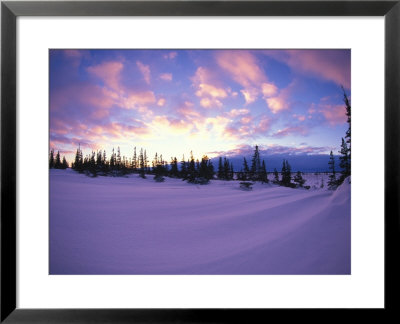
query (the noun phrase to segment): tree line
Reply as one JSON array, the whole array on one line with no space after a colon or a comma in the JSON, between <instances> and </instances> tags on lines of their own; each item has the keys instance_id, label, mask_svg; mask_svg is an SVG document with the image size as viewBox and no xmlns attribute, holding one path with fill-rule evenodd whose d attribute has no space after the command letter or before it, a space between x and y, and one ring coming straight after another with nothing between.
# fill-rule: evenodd
<instances>
[{"instance_id":1,"label":"tree line","mask_svg":"<svg viewBox=\"0 0 400 324\"><path fill-rule=\"evenodd\" d=\"M235 172L231 161L226 157L219 157L217 170L216 171L211 160L206 154L200 159L195 159L192 152L187 160L184 155L178 163L177 157L172 157L169 163L165 160L161 154L156 153L150 164L146 149L140 148L139 154L134 146L132 159L121 155L119 146L115 152L114 148L109 158L108 158L105 150L96 152L92 151L91 154L84 156L79 144L76 152L74 160L71 164L71 168L78 172L94 177L99 176L123 176L129 174L136 173L144 179L148 175L153 175L155 180L159 182L164 181L164 177L180 178L191 183L206 184L212 179L249 181L265 183L269 182L265 161L261 161L259 148L256 144L250 166L244 156L243 161L243 166L240 171ZM291 187L303 187L305 180L302 179L301 172L297 173L292 182L291 173L291 168L287 160L284 160L280 180L276 168L274 172L275 176L274 183L284 186ZM68 164L64 156L61 163L59 151L54 158L54 151L51 149L50 158L50 168L67 168Z\"/></svg>"},{"instance_id":2,"label":"tree line","mask_svg":"<svg viewBox=\"0 0 400 324\"><path fill-rule=\"evenodd\" d=\"M345 137L341 139L341 148L339 152L340 154L339 161L339 165L341 169L341 173L338 177L337 174L335 165L335 161L332 150L330 153L330 158L328 164L330 172L329 179L327 184L329 189L334 190L343 183L346 178L351 175L351 105L347 95L343 87L342 88L344 95L343 101L345 103L348 128L345 134Z\"/></svg>"}]
</instances>

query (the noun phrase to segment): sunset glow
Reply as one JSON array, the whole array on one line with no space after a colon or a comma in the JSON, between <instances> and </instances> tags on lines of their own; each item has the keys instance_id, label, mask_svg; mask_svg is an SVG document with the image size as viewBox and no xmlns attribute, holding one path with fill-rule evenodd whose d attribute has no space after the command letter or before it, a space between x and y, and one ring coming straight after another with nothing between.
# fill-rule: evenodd
<instances>
[{"instance_id":1,"label":"sunset glow","mask_svg":"<svg viewBox=\"0 0 400 324\"><path fill-rule=\"evenodd\" d=\"M135 146L146 148L150 159L157 152L168 160L175 155L178 159L192 151L196 159L205 154L211 157L243 153L256 144L271 154L325 154L339 149L340 141L347 129L342 86L350 97L350 50L73 50L55 50L50 50L50 148L58 150L71 162L79 143L85 154L101 149L110 152L120 146L122 156L131 157Z\"/></svg>"}]
</instances>

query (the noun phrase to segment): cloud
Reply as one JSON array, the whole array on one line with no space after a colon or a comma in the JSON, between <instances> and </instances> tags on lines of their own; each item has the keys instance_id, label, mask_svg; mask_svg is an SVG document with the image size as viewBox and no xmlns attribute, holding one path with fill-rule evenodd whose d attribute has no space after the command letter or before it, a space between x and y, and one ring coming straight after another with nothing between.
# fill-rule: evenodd
<instances>
[{"instance_id":1,"label":"cloud","mask_svg":"<svg viewBox=\"0 0 400 324\"><path fill-rule=\"evenodd\" d=\"M122 107L128 109L132 109L140 107L145 107L149 104L153 104L156 103L156 99L155 95L153 91L144 91L140 92L132 92L125 98L123 100L121 104Z\"/></svg>"},{"instance_id":2,"label":"cloud","mask_svg":"<svg viewBox=\"0 0 400 324\"><path fill-rule=\"evenodd\" d=\"M262 92L265 98L266 97L270 97L276 95L278 91L278 89L274 84L270 83L262 83L261 88Z\"/></svg>"},{"instance_id":3,"label":"cloud","mask_svg":"<svg viewBox=\"0 0 400 324\"><path fill-rule=\"evenodd\" d=\"M263 71L259 66L256 57L247 51L235 50L229 51L217 51L216 58L218 65L226 71L232 76L235 81L247 89L255 86L259 86L262 82L266 81L266 77Z\"/></svg>"},{"instance_id":4,"label":"cloud","mask_svg":"<svg viewBox=\"0 0 400 324\"><path fill-rule=\"evenodd\" d=\"M176 56L177 58L178 53L173 51L174 52L170 52L166 54L162 57L164 57L164 59L169 59L171 60L175 58Z\"/></svg>"},{"instance_id":5,"label":"cloud","mask_svg":"<svg viewBox=\"0 0 400 324\"><path fill-rule=\"evenodd\" d=\"M278 50L268 50L263 53L285 63L293 70L306 75L311 75L326 80L331 81L339 85L343 85L346 89L350 89L351 83L351 54L350 50L322 50L286 50L282 51Z\"/></svg>"},{"instance_id":6,"label":"cloud","mask_svg":"<svg viewBox=\"0 0 400 324\"><path fill-rule=\"evenodd\" d=\"M271 112L275 114L281 111L289 109L290 107L289 97L290 97L292 90L298 86L298 82L297 80L293 80L287 87L278 91L278 89L272 85L267 85L269 86L264 87L266 91L264 92L275 93L276 95L277 96L270 97L264 96L264 98Z\"/></svg>"},{"instance_id":7,"label":"cloud","mask_svg":"<svg viewBox=\"0 0 400 324\"><path fill-rule=\"evenodd\" d=\"M200 105L205 108L221 107L223 103L219 100L228 97L228 91L221 87L212 83L216 82L214 75L210 71L203 67L199 67L196 71L195 75L191 78L193 85L196 89L195 95L200 98Z\"/></svg>"},{"instance_id":8,"label":"cloud","mask_svg":"<svg viewBox=\"0 0 400 324\"><path fill-rule=\"evenodd\" d=\"M157 105L161 107L165 105L166 101L165 98L161 98L157 101Z\"/></svg>"},{"instance_id":9,"label":"cloud","mask_svg":"<svg viewBox=\"0 0 400 324\"><path fill-rule=\"evenodd\" d=\"M172 81L173 78L172 73L162 73L164 74L160 74L159 78L165 81Z\"/></svg>"},{"instance_id":10,"label":"cloud","mask_svg":"<svg viewBox=\"0 0 400 324\"><path fill-rule=\"evenodd\" d=\"M246 105L247 104L249 104L253 102L257 99L258 93L257 89L253 88L245 90L247 89L240 90L240 91L244 97Z\"/></svg>"},{"instance_id":11,"label":"cloud","mask_svg":"<svg viewBox=\"0 0 400 324\"><path fill-rule=\"evenodd\" d=\"M281 97L274 97L270 98L267 98L266 101L270 110L275 114L276 113L282 110L288 109L289 106L288 105L285 100Z\"/></svg>"},{"instance_id":12,"label":"cloud","mask_svg":"<svg viewBox=\"0 0 400 324\"><path fill-rule=\"evenodd\" d=\"M104 62L98 65L88 67L87 70L89 73L99 78L109 87L114 90L120 90L120 74L123 68L123 64L120 62L113 61L111 62Z\"/></svg>"},{"instance_id":13,"label":"cloud","mask_svg":"<svg viewBox=\"0 0 400 324\"><path fill-rule=\"evenodd\" d=\"M322 147L302 145L303 146L293 147L274 144L269 144L267 145L259 145L259 152L262 157L269 157L275 155L308 155L325 154L333 148L327 147ZM246 144L241 144L230 150L224 151L219 151L207 152L209 155L233 157L248 157L253 155L254 151L254 146Z\"/></svg>"},{"instance_id":14,"label":"cloud","mask_svg":"<svg viewBox=\"0 0 400 324\"><path fill-rule=\"evenodd\" d=\"M289 126L287 127L279 130L272 134L271 136L276 138L280 138L285 137L291 135L303 135L301 136L307 135L309 131L308 130L306 127L300 126Z\"/></svg>"},{"instance_id":15,"label":"cloud","mask_svg":"<svg viewBox=\"0 0 400 324\"><path fill-rule=\"evenodd\" d=\"M151 73L149 65L146 65L139 61L137 61L136 64L140 71L143 76L144 79L147 84L150 84L150 81Z\"/></svg>"},{"instance_id":16,"label":"cloud","mask_svg":"<svg viewBox=\"0 0 400 324\"><path fill-rule=\"evenodd\" d=\"M237 139L250 138L255 138L261 136L266 136L270 128L271 124L271 120L266 116L262 116L255 120L252 116L248 115L239 118L238 120L232 121L226 125L223 133L224 137L239 140Z\"/></svg>"},{"instance_id":17,"label":"cloud","mask_svg":"<svg viewBox=\"0 0 400 324\"><path fill-rule=\"evenodd\" d=\"M333 125L341 124L345 123L347 120L345 105L320 104L318 107L318 111L323 114L323 115L330 125L335 126Z\"/></svg>"},{"instance_id":18,"label":"cloud","mask_svg":"<svg viewBox=\"0 0 400 324\"><path fill-rule=\"evenodd\" d=\"M151 126L158 132L172 134L185 134L189 133L192 129L194 125L182 119L164 116L156 116L153 120Z\"/></svg>"}]
</instances>

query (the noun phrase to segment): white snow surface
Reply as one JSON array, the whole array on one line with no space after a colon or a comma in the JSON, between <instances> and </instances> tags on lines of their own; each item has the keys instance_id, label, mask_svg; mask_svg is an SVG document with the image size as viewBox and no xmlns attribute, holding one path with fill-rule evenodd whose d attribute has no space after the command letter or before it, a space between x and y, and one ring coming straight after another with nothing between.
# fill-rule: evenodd
<instances>
[{"instance_id":1,"label":"white snow surface","mask_svg":"<svg viewBox=\"0 0 400 324\"><path fill-rule=\"evenodd\" d=\"M350 237L350 181L345 181L336 191L320 190L291 189L270 184L255 184L252 191L239 190L239 181L223 181L213 180L209 185L193 185L178 179L165 178L165 182L156 183L151 175L144 179L135 174L128 177L103 177L91 178L68 170L50 170L50 274L265 274L351 274Z\"/></svg>"}]
</instances>

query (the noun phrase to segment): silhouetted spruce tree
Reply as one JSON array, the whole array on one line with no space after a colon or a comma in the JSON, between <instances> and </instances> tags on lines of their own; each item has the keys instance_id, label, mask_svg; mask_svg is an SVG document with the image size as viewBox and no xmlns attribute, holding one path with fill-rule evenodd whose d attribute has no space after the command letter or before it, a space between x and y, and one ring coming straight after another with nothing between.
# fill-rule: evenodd
<instances>
[{"instance_id":1,"label":"silhouetted spruce tree","mask_svg":"<svg viewBox=\"0 0 400 324\"><path fill-rule=\"evenodd\" d=\"M106 151L104 149L103 153L102 162L102 171L106 174L108 171L109 164L108 163L106 155Z\"/></svg>"},{"instance_id":2,"label":"silhouetted spruce tree","mask_svg":"<svg viewBox=\"0 0 400 324\"><path fill-rule=\"evenodd\" d=\"M242 180L246 181L247 179L248 181L249 175L249 170L250 172L246 158L244 156L243 167L243 173Z\"/></svg>"},{"instance_id":3,"label":"silhouetted spruce tree","mask_svg":"<svg viewBox=\"0 0 400 324\"><path fill-rule=\"evenodd\" d=\"M259 176L261 165L260 160L260 156L259 152L258 145L256 145L252 159L251 167L250 170L250 174L251 180L259 180Z\"/></svg>"},{"instance_id":4,"label":"silhouetted spruce tree","mask_svg":"<svg viewBox=\"0 0 400 324\"><path fill-rule=\"evenodd\" d=\"M346 93L343 87L342 88L344 95L344 100L343 98L346 108L346 113L348 126L348 130L346 132L346 137L345 135L346 143L348 148L349 164L351 161L351 105Z\"/></svg>"},{"instance_id":5,"label":"silhouetted spruce tree","mask_svg":"<svg viewBox=\"0 0 400 324\"><path fill-rule=\"evenodd\" d=\"M342 85L343 94L344 96L343 100L345 104L348 127L346 132L345 139L342 138L341 150L338 152L341 154L340 159L340 163L339 165L342 170L341 176L336 180L336 186L338 186L343 182L345 178L351 175L351 107L350 102L344 89Z\"/></svg>"},{"instance_id":6,"label":"silhouetted spruce tree","mask_svg":"<svg viewBox=\"0 0 400 324\"><path fill-rule=\"evenodd\" d=\"M54 168L55 161L54 160L54 151L55 150L51 149L49 159L49 166L50 170L52 168Z\"/></svg>"},{"instance_id":7,"label":"silhouetted spruce tree","mask_svg":"<svg viewBox=\"0 0 400 324\"><path fill-rule=\"evenodd\" d=\"M274 168L274 178L273 182L276 184L277 184L281 181L279 181L279 176L278 172L276 168Z\"/></svg>"},{"instance_id":8,"label":"silhouetted spruce tree","mask_svg":"<svg viewBox=\"0 0 400 324\"><path fill-rule=\"evenodd\" d=\"M189 181L189 182L193 182L195 179L197 175L196 169L196 165L194 157L192 151L190 153L190 158L188 166L188 173L187 177Z\"/></svg>"},{"instance_id":9,"label":"silhouetted spruce tree","mask_svg":"<svg viewBox=\"0 0 400 324\"><path fill-rule=\"evenodd\" d=\"M230 163L230 169L229 178L230 180L234 180L234 170L233 165L234 164Z\"/></svg>"},{"instance_id":10,"label":"silhouetted spruce tree","mask_svg":"<svg viewBox=\"0 0 400 324\"><path fill-rule=\"evenodd\" d=\"M222 157L219 157L218 169L217 174L218 179L223 179L224 177L224 168L222 162Z\"/></svg>"},{"instance_id":11,"label":"silhouetted spruce tree","mask_svg":"<svg viewBox=\"0 0 400 324\"><path fill-rule=\"evenodd\" d=\"M138 167L137 157L136 150L136 145L134 148L134 152L132 160L132 166L133 172L136 172Z\"/></svg>"},{"instance_id":12,"label":"silhouetted spruce tree","mask_svg":"<svg viewBox=\"0 0 400 324\"><path fill-rule=\"evenodd\" d=\"M268 179L267 172L265 162L263 159L260 172L260 178L261 182L266 183L270 182L269 181Z\"/></svg>"},{"instance_id":13,"label":"silhouetted spruce tree","mask_svg":"<svg viewBox=\"0 0 400 324\"><path fill-rule=\"evenodd\" d=\"M333 190L337 188L338 183L337 183L335 166L335 162L332 150L330 153L330 158L328 163L330 172L328 184L328 188L331 190Z\"/></svg>"},{"instance_id":14,"label":"silhouetted spruce tree","mask_svg":"<svg viewBox=\"0 0 400 324\"><path fill-rule=\"evenodd\" d=\"M305 182L305 181L302 176L302 173L299 171L298 170L295 176L293 181L300 187L304 187L303 186Z\"/></svg>"},{"instance_id":15,"label":"silhouetted spruce tree","mask_svg":"<svg viewBox=\"0 0 400 324\"><path fill-rule=\"evenodd\" d=\"M170 176L173 177L179 177L178 162L176 157L174 158L171 157L171 168L169 172Z\"/></svg>"},{"instance_id":16,"label":"silhouetted spruce tree","mask_svg":"<svg viewBox=\"0 0 400 324\"><path fill-rule=\"evenodd\" d=\"M287 160L283 160L283 164L281 174L282 174L282 178L281 182L283 186L291 187L292 186L291 181L291 167Z\"/></svg>"},{"instance_id":17,"label":"silhouetted spruce tree","mask_svg":"<svg viewBox=\"0 0 400 324\"><path fill-rule=\"evenodd\" d=\"M139 173L140 177L145 178L145 163L143 150L141 147L139 157Z\"/></svg>"},{"instance_id":18,"label":"silhouetted spruce tree","mask_svg":"<svg viewBox=\"0 0 400 324\"><path fill-rule=\"evenodd\" d=\"M340 163L339 165L342 170L342 174L339 180L339 183L342 183L346 177L350 175L350 151L345 140L342 138L341 150L338 152L342 155L338 158L340 159Z\"/></svg>"},{"instance_id":19,"label":"silhouetted spruce tree","mask_svg":"<svg viewBox=\"0 0 400 324\"><path fill-rule=\"evenodd\" d=\"M230 178L230 166L229 161L225 156L224 158L223 179L225 180L229 180Z\"/></svg>"},{"instance_id":20,"label":"silhouetted spruce tree","mask_svg":"<svg viewBox=\"0 0 400 324\"><path fill-rule=\"evenodd\" d=\"M73 166L74 170L79 171L77 172L82 172L83 170L83 157L82 152L80 148L80 143L77 150L75 157Z\"/></svg>"},{"instance_id":21,"label":"silhouetted spruce tree","mask_svg":"<svg viewBox=\"0 0 400 324\"><path fill-rule=\"evenodd\" d=\"M211 159L208 159L208 166L207 164L208 171L208 175L209 179L213 179L214 177L214 167L212 162Z\"/></svg>"},{"instance_id":22,"label":"silhouetted spruce tree","mask_svg":"<svg viewBox=\"0 0 400 324\"><path fill-rule=\"evenodd\" d=\"M149 163L147 155L146 150L144 150L143 157L144 168L144 172L147 173L148 171L148 161Z\"/></svg>"},{"instance_id":23,"label":"silhouetted spruce tree","mask_svg":"<svg viewBox=\"0 0 400 324\"><path fill-rule=\"evenodd\" d=\"M68 167L68 163L65 157L66 156L63 156L62 165L62 169L67 169Z\"/></svg>"},{"instance_id":24,"label":"silhouetted spruce tree","mask_svg":"<svg viewBox=\"0 0 400 324\"><path fill-rule=\"evenodd\" d=\"M112 172L115 168L116 161L115 160L115 156L114 149L113 147L112 152L110 158L109 166L110 164L110 169Z\"/></svg>"},{"instance_id":25,"label":"silhouetted spruce tree","mask_svg":"<svg viewBox=\"0 0 400 324\"><path fill-rule=\"evenodd\" d=\"M54 168L59 169L63 166L62 165L59 151L57 151L57 152L54 164Z\"/></svg>"},{"instance_id":26,"label":"silhouetted spruce tree","mask_svg":"<svg viewBox=\"0 0 400 324\"><path fill-rule=\"evenodd\" d=\"M181 165L180 176L184 181L187 177L187 163L186 163L184 155L183 156L183 157L180 163Z\"/></svg>"},{"instance_id":27,"label":"silhouetted spruce tree","mask_svg":"<svg viewBox=\"0 0 400 324\"><path fill-rule=\"evenodd\" d=\"M210 161L207 155L204 155L200 163L199 170L199 177L201 178L205 178L203 179L208 180L212 179L212 175L213 176L210 172L209 165L209 161Z\"/></svg>"}]
</instances>

